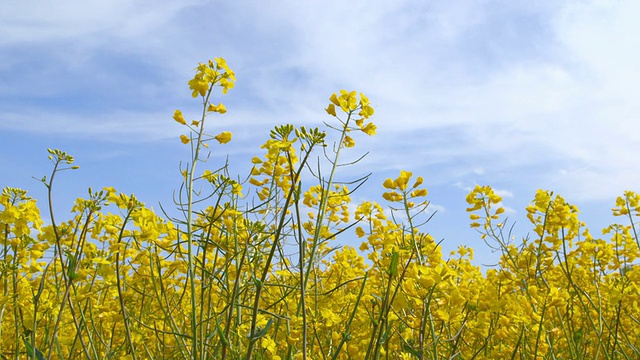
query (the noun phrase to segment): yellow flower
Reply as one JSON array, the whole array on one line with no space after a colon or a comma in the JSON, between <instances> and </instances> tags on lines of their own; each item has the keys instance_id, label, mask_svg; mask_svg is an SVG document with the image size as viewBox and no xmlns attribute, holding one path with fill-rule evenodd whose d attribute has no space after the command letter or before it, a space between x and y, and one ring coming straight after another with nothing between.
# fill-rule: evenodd
<instances>
[{"instance_id":1,"label":"yellow flower","mask_svg":"<svg viewBox=\"0 0 640 360\"><path fill-rule=\"evenodd\" d=\"M181 135L180 138L182 143L185 144L186 144L190 142L190 138L185 135Z\"/></svg>"},{"instance_id":2,"label":"yellow flower","mask_svg":"<svg viewBox=\"0 0 640 360\"><path fill-rule=\"evenodd\" d=\"M386 200L392 202L397 202L402 201L403 198L402 195L394 191L390 191L392 192L387 192L383 193L382 197Z\"/></svg>"},{"instance_id":3,"label":"yellow flower","mask_svg":"<svg viewBox=\"0 0 640 360\"><path fill-rule=\"evenodd\" d=\"M276 349L276 344L274 340L268 335L266 335L266 336L262 338L261 344L263 348L272 354L275 353Z\"/></svg>"},{"instance_id":4,"label":"yellow flower","mask_svg":"<svg viewBox=\"0 0 640 360\"><path fill-rule=\"evenodd\" d=\"M173 117L174 120L179 123L183 125L186 125L186 122L181 111L179 110L175 110Z\"/></svg>"},{"instance_id":5,"label":"yellow flower","mask_svg":"<svg viewBox=\"0 0 640 360\"><path fill-rule=\"evenodd\" d=\"M406 190L408 181L412 175L412 172L408 172L403 170L402 169L400 175L394 182L394 183L398 189L402 190L402 191Z\"/></svg>"},{"instance_id":6,"label":"yellow flower","mask_svg":"<svg viewBox=\"0 0 640 360\"><path fill-rule=\"evenodd\" d=\"M334 92L330 97L330 101L335 105L340 106L340 102L339 102L336 94Z\"/></svg>"},{"instance_id":7,"label":"yellow flower","mask_svg":"<svg viewBox=\"0 0 640 360\"><path fill-rule=\"evenodd\" d=\"M348 148L355 146L355 141L349 136L345 136L344 142L344 146Z\"/></svg>"},{"instance_id":8,"label":"yellow flower","mask_svg":"<svg viewBox=\"0 0 640 360\"><path fill-rule=\"evenodd\" d=\"M198 96L199 95L204 97L209 88L209 83L201 78L200 78L196 76L193 79L188 82L189 86L192 91L192 97L194 98Z\"/></svg>"},{"instance_id":9,"label":"yellow flower","mask_svg":"<svg viewBox=\"0 0 640 360\"><path fill-rule=\"evenodd\" d=\"M363 241L359 248L360 251L365 251L369 250L369 243L365 241L364 243Z\"/></svg>"},{"instance_id":10,"label":"yellow flower","mask_svg":"<svg viewBox=\"0 0 640 360\"><path fill-rule=\"evenodd\" d=\"M424 181L423 177L422 176L418 176L416 179L416 180L413 186L411 187L414 188L415 188L421 185Z\"/></svg>"},{"instance_id":11,"label":"yellow flower","mask_svg":"<svg viewBox=\"0 0 640 360\"><path fill-rule=\"evenodd\" d=\"M227 112L226 107L224 106L225 105L221 103L218 105L209 104L207 111L212 112L217 112L221 114L223 114Z\"/></svg>"},{"instance_id":12,"label":"yellow flower","mask_svg":"<svg viewBox=\"0 0 640 360\"><path fill-rule=\"evenodd\" d=\"M232 133L227 131L225 131L215 136L215 139L221 144L225 144L232 140Z\"/></svg>"},{"instance_id":13,"label":"yellow flower","mask_svg":"<svg viewBox=\"0 0 640 360\"><path fill-rule=\"evenodd\" d=\"M339 324L342 320L340 316L334 313L331 309L327 308L324 308L319 311L321 315L324 320L324 324L328 327L330 327L336 324Z\"/></svg>"},{"instance_id":14,"label":"yellow flower","mask_svg":"<svg viewBox=\"0 0 640 360\"><path fill-rule=\"evenodd\" d=\"M428 192L428 190L426 189L415 189L417 190L413 190L410 194L411 197L422 197L427 196Z\"/></svg>"},{"instance_id":15,"label":"yellow flower","mask_svg":"<svg viewBox=\"0 0 640 360\"><path fill-rule=\"evenodd\" d=\"M239 195L241 198L242 196L242 192L241 192L243 188L241 184L240 184L235 181L233 181L232 184L232 194L237 195Z\"/></svg>"},{"instance_id":16,"label":"yellow flower","mask_svg":"<svg viewBox=\"0 0 640 360\"><path fill-rule=\"evenodd\" d=\"M367 123L364 127L361 128L361 131L368 135L372 136L376 134L376 130L377 128L375 124L371 123Z\"/></svg>"},{"instance_id":17,"label":"yellow flower","mask_svg":"<svg viewBox=\"0 0 640 360\"><path fill-rule=\"evenodd\" d=\"M333 116L337 116L336 115L335 105L333 104L329 104L327 108L325 110L327 113Z\"/></svg>"},{"instance_id":18,"label":"yellow flower","mask_svg":"<svg viewBox=\"0 0 640 360\"><path fill-rule=\"evenodd\" d=\"M393 180L390 178L388 178L384 181L383 186L384 187L388 189L395 189L395 186Z\"/></svg>"}]
</instances>

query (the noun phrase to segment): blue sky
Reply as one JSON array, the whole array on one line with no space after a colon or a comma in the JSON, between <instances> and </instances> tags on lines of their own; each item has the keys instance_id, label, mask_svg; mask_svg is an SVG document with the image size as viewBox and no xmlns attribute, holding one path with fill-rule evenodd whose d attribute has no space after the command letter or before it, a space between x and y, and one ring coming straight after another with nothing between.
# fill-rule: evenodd
<instances>
[{"instance_id":1,"label":"blue sky","mask_svg":"<svg viewBox=\"0 0 640 360\"><path fill-rule=\"evenodd\" d=\"M358 137L353 157L369 151L367 159L341 173L344 181L372 172L371 181L354 196L356 201L368 199L383 202L381 182L404 169L424 177L436 217L423 229L441 240L446 253L463 243L474 247L478 264L496 260L469 225L464 196L477 184L493 186L504 198L508 216L516 222L516 236L525 236L530 230L523 210L538 188L553 190L578 205L593 234L614 219L609 215L615 199L625 190L640 190L640 168L637 164L640 103L637 87L640 82L640 25L637 21L640 3L632 1L351 1L160 1L120 0L95 2L7 0L0 4L0 185L25 188L44 205L44 187L30 177L40 177L50 171L46 148L59 148L73 154L80 169L60 175L55 198L58 219L64 218L76 197L85 196L87 187L113 186L120 191L134 194L159 211L158 201L170 206L173 190L179 187L178 163L188 158L188 150L178 139L183 129L171 119L174 109L181 109L187 118L197 118L198 102L192 99L186 84L198 62L223 56L237 75L236 88L223 98L229 113L213 119L210 132L229 130L235 135L232 143L217 148L208 166L215 169L228 154L233 170L246 175L249 157L263 153L259 149L273 126L284 122L315 127L330 119L324 112L330 94L342 89L363 91L373 103L378 135L370 139Z\"/></svg>"}]
</instances>

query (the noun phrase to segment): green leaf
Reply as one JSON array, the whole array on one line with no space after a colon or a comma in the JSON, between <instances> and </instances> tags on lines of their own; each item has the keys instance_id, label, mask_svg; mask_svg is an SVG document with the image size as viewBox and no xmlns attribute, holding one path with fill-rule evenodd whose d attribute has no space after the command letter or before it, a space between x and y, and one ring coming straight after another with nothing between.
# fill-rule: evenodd
<instances>
[{"instance_id":1,"label":"green leaf","mask_svg":"<svg viewBox=\"0 0 640 360\"><path fill-rule=\"evenodd\" d=\"M395 276L397 275L397 271L399 259L399 252L397 251L393 251L392 256L391 263L388 272L391 276Z\"/></svg>"},{"instance_id":2,"label":"green leaf","mask_svg":"<svg viewBox=\"0 0 640 360\"><path fill-rule=\"evenodd\" d=\"M212 331L207 337L207 341L209 341L212 337L213 339L214 334L217 333L220 339L224 344L228 346L229 344L229 340L226 338L222 329L219 322L216 322L216 327L215 331Z\"/></svg>"},{"instance_id":3,"label":"green leaf","mask_svg":"<svg viewBox=\"0 0 640 360\"><path fill-rule=\"evenodd\" d=\"M402 345L402 347L403 351L407 352L419 359L422 358L421 353L405 342Z\"/></svg>"},{"instance_id":4,"label":"green leaf","mask_svg":"<svg viewBox=\"0 0 640 360\"><path fill-rule=\"evenodd\" d=\"M264 328L261 329L255 334L251 337L251 340L255 341L265 336L273 323L273 319L270 319Z\"/></svg>"},{"instance_id":5,"label":"green leaf","mask_svg":"<svg viewBox=\"0 0 640 360\"><path fill-rule=\"evenodd\" d=\"M76 264L76 260L75 256L71 255L70 252L67 252L67 256L69 257L69 262L67 270L67 275L70 280L75 280L78 276L76 272L75 271Z\"/></svg>"},{"instance_id":6,"label":"green leaf","mask_svg":"<svg viewBox=\"0 0 640 360\"><path fill-rule=\"evenodd\" d=\"M45 360L45 358L42 352L38 349L29 343L29 341L25 338L23 338L23 341L27 350L27 356L31 358L35 356L36 359L41 360Z\"/></svg>"}]
</instances>

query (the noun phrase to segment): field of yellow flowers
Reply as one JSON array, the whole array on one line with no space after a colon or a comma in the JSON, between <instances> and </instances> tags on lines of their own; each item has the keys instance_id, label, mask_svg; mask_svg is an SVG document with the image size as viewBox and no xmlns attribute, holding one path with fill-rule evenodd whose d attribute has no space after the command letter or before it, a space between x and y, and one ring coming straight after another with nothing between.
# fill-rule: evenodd
<instances>
[{"instance_id":1,"label":"field of yellow flowers","mask_svg":"<svg viewBox=\"0 0 640 360\"><path fill-rule=\"evenodd\" d=\"M487 244L502 253L499 265L484 272L470 263L474 250L463 247L445 257L432 237L420 229L428 219L424 179L405 171L381 184L386 205L372 202L353 204L350 196L367 178L338 183L336 174L345 164L340 155L354 147L358 136L375 135L374 111L365 95L342 90L330 97L326 112L331 118L324 130L284 125L275 127L245 180L234 180L224 164L216 170L201 170L213 147L232 141L232 133L206 134L207 117L226 113L225 105L212 101L219 88L224 95L233 87L236 77L221 57L198 66L194 78L188 82L194 98L201 100L202 119L188 123L179 109L172 118L185 128L180 140L192 151L182 170L183 184L175 196L180 218L156 213L132 196L113 189L89 190L87 198L77 200L69 218L60 220L49 200L47 209L40 209L23 189L5 187L0 197L0 359L636 359L640 358L640 268L633 265L640 255L637 222L640 211L640 195L629 191L615 201L613 211L626 225L613 224L595 238L579 219L577 208L551 192L540 190L526 210L533 229L531 236L513 243L502 215L501 198L488 186L477 186L467 197L471 224ZM59 150L48 150L54 169L40 181L52 194L55 178L63 171L75 168L73 156ZM338 246L340 237L354 234L363 241L358 249ZM48 211L52 223L44 226L40 211Z\"/></svg>"}]
</instances>

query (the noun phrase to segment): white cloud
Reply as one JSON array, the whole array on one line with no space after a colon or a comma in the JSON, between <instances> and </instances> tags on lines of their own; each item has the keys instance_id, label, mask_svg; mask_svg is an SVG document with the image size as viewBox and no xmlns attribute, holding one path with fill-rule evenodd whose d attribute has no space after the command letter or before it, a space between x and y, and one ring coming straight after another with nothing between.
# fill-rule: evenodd
<instances>
[{"instance_id":1,"label":"white cloud","mask_svg":"<svg viewBox=\"0 0 640 360\"><path fill-rule=\"evenodd\" d=\"M193 106L177 94L187 94L185 83L195 62L215 56L226 56L238 75L237 87L225 101L229 110L224 123L242 141L264 140L266 129L279 122L317 124L326 118L322 111L331 92L344 88L362 90L374 103L379 134L375 139L356 139L361 149L373 152L358 166L379 171L406 169L422 175L429 169L430 180L438 184L474 183L477 179L518 183L536 181L583 198L601 199L638 183L640 172L629 154L637 152L639 144L633 135L640 129L635 117L640 111L635 88L640 81L640 40L634 35L640 28L633 16L639 4L621 1L613 5L594 2L555 4L495 4L488 2L425 3L418 1L328 1L316 3L284 1L277 5L256 1L231 3L205 2L158 3L121 0L111 2L79 4L71 1L33 4L14 1L0 16L0 48L5 52L29 48L33 56L45 56L41 69L33 66L34 59L26 70L19 62L32 55L3 55L0 70L16 76L16 83L0 85L1 94L11 95L11 103L0 103L3 121L0 126L29 131L112 137L120 139L164 139L180 132L169 125L172 109ZM97 116L86 117L87 108L74 113L73 102L84 103L83 92L92 98L105 97ZM29 102L23 112L17 100L30 100L30 90L51 103L70 102L67 108L51 109ZM138 95L140 107L126 100ZM14 75L20 69L33 75Z\"/></svg>"},{"instance_id":2,"label":"white cloud","mask_svg":"<svg viewBox=\"0 0 640 360\"><path fill-rule=\"evenodd\" d=\"M167 113L141 113L121 111L116 111L107 115L77 116L71 116L61 113L51 113L39 114L35 112L30 112L21 114L9 113L4 113L2 126L7 129L24 131L42 135L76 137L87 139L92 138L103 141L126 142L157 141L173 136L177 138L180 133L179 127L171 125L173 121Z\"/></svg>"},{"instance_id":3,"label":"white cloud","mask_svg":"<svg viewBox=\"0 0 640 360\"><path fill-rule=\"evenodd\" d=\"M14 1L9 0L9 4L4 4L3 10L0 16L3 20L0 29L4 35L0 41L0 46L30 43L34 44L66 40L85 40L89 38L104 36L105 37L127 39L151 35L150 32L164 26L183 8L194 5L194 1L164 2L120 0L89 2L78 2L69 0L32 2ZM146 45L141 41L139 45Z\"/></svg>"}]
</instances>

